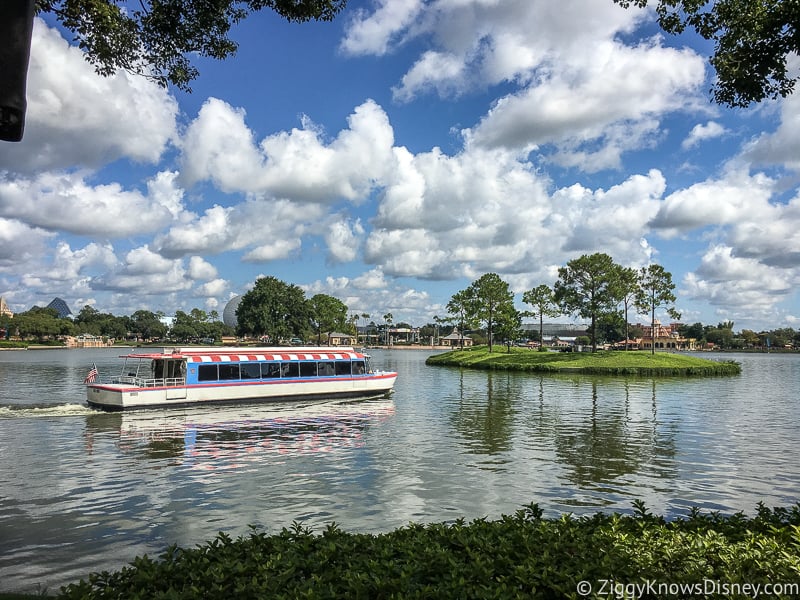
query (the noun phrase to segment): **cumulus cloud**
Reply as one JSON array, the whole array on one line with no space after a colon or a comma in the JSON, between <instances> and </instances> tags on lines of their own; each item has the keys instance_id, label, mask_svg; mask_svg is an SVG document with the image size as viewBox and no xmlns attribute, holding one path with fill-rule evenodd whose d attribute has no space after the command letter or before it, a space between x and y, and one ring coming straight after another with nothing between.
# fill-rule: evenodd
<instances>
[{"instance_id":1,"label":"cumulus cloud","mask_svg":"<svg viewBox=\"0 0 800 600\"><path fill-rule=\"evenodd\" d=\"M418 17L423 8L423 3L419 0L382 0L374 12L370 13L364 9L357 9L348 22L345 36L341 42L340 47L345 53L355 55L365 54L380 55L385 54L389 49L390 43Z\"/></svg>"},{"instance_id":2,"label":"cumulus cloud","mask_svg":"<svg viewBox=\"0 0 800 600\"><path fill-rule=\"evenodd\" d=\"M683 282L686 291L690 297L714 305L766 314L788 294L792 292L799 279L797 270L778 269L764 264L755 259L734 256L732 247L724 245L716 245L709 248L703 257L700 266L694 272L688 273Z\"/></svg>"},{"instance_id":3,"label":"cumulus cloud","mask_svg":"<svg viewBox=\"0 0 800 600\"><path fill-rule=\"evenodd\" d=\"M48 240L53 237L52 233L28 225L16 219L9 219L0 217L0 273L5 272L12 273L16 271L21 272L28 270L32 262L39 259L45 252Z\"/></svg>"},{"instance_id":4,"label":"cumulus cloud","mask_svg":"<svg viewBox=\"0 0 800 600\"><path fill-rule=\"evenodd\" d=\"M364 234L364 229L359 219L353 220L346 218L342 218L334 221L328 226L325 238L329 254L329 260L334 263L341 263L354 260L357 256L361 240Z\"/></svg>"},{"instance_id":5,"label":"cumulus cloud","mask_svg":"<svg viewBox=\"0 0 800 600\"><path fill-rule=\"evenodd\" d=\"M348 119L348 127L327 144L322 131L306 118L304 128L274 134L265 138L256 147L253 134L246 125L244 111L212 98L203 107L188 129L182 155L184 179L190 184L209 179L223 191L263 194L303 202L329 203L344 199L358 204L370 192L376 180L383 176L390 164L394 137L387 115L374 101L369 100L357 107Z\"/></svg>"},{"instance_id":6,"label":"cumulus cloud","mask_svg":"<svg viewBox=\"0 0 800 600\"><path fill-rule=\"evenodd\" d=\"M153 251L146 245L128 251L123 259L114 268L91 280L90 285L92 289L97 290L120 292L133 292L143 295L158 295L189 290L193 283L182 261L168 259Z\"/></svg>"},{"instance_id":7,"label":"cumulus cloud","mask_svg":"<svg viewBox=\"0 0 800 600\"><path fill-rule=\"evenodd\" d=\"M532 84L518 93L501 98L476 127L464 132L470 143L491 147L523 148L549 143L563 145L562 152L569 148L580 148L609 136L618 141L635 132L634 139L643 139L640 129L643 122L647 133L655 128L654 117L688 106L697 101L693 98L704 78L704 66L701 57L688 50L677 50L652 44L629 47L610 40L587 55L591 62L565 67L547 78ZM619 166L609 161L606 167ZM617 128L616 133L607 129L613 126Z\"/></svg>"},{"instance_id":8,"label":"cumulus cloud","mask_svg":"<svg viewBox=\"0 0 800 600\"><path fill-rule=\"evenodd\" d=\"M4 168L28 174L51 169L69 168L76 164L95 168L121 157L149 163L157 162L176 135L177 102L167 91L144 78L121 72L108 78L98 77L79 49L68 44L58 31L37 18L34 23L27 83L27 113L24 139L19 144L0 144L0 165Z\"/></svg>"},{"instance_id":9,"label":"cumulus cloud","mask_svg":"<svg viewBox=\"0 0 800 600\"><path fill-rule=\"evenodd\" d=\"M722 136L727 133L727 129L722 125L714 121L709 121L705 124L701 124L695 125L687 137L683 141L681 145L683 149L689 149L699 144L704 141Z\"/></svg>"},{"instance_id":10,"label":"cumulus cloud","mask_svg":"<svg viewBox=\"0 0 800 600\"><path fill-rule=\"evenodd\" d=\"M195 280L207 280L215 278L218 272L215 266L199 256L193 256L189 258L188 272L190 277Z\"/></svg>"},{"instance_id":11,"label":"cumulus cloud","mask_svg":"<svg viewBox=\"0 0 800 600\"><path fill-rule=\"evenodd\" d=\"M173 258L194 254L218 254L224 251L250 249L243 259L249 261L267 261L285 257L301 247L301 238L307 226L325 217L325 210L323 206L311 205L300 211L296 205L288 200L251 199L242 203L227 207L216 205L182 223L170 228L166 233L157 237L155 243L162 255Z\"/></svg>"},{"instance_id":12,"label":"cumulus cloud","mask_svg":"<svg viewBox=\"0 0 800 600\"><path fill-rule=\"evenodd\" d=\"M742 220L749 220L767 208L775 186L775 181L761 173L751 174L743 169L734 169L727 172L723 178L703 181L668 195L651 222L652 227L662 230L662 235L669 236L708 226L732 224Z\"/></svg>"},{"instance_id":13,"label":"cumulus cloud","mask_svg":"<svg viewBox=\"0 0 800 600\"><path fill-rule=\"evenodd\" d=\"M746 145L742 153L742 158L758 165L778 165L796 171L800 170L800 94L796 93L781 101L780 105L780 121L775 131L762 133L755 139Z\"/></svg>"},{"instance_id":14,"label":"cumulus cloud","mask_svg":"<svg viewBox=\"0 0 800 600\"><path fill-rule=\"evenodd\" d=\"M95 235L108 238L114 238L154 232L167 225L180 215L182 191L172 186L175 174L159 174L148 185L148 195L136 190L127 190L117 183L88 185L83 174L46 172L29 179L21 178L14 179L0 175L0 216L17 219L35 227L53 231L63 231L81 235Z\"/></svg>"}]
</instances>

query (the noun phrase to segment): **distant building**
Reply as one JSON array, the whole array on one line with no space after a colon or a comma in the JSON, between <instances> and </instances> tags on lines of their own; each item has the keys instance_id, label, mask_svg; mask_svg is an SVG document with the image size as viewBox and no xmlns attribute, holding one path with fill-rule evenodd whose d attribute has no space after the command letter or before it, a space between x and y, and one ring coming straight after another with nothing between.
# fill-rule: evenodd
<instances>
[{"instance_id":1,"label":"distant building","mask_svg":"<svg viewBox=\"0 0 800 600\"><path fill-rule=\"evenodd\" d=\"M462 334L455 328L451 334L439 338L439 346L460 347L471 347L473 344L473 339Z\"/></svg>"},{"instance_id":2,"label":"distant building","mask_svg":"<svg viewBox=\"0 0 800 600\"><path fill-rule=\"evenodd\" d=\"M542 323L542 335L546 337L575 337L587 335L589 326L585 324L555 323ZM539 322L535 323L523 323L522 328L525 333L534 332L539 333Z\"/></svg>"},{"instance_id":3,"label":"distant building","mask_svg":"<svg viewBox=\"0 0 800 600\"><path fill-rule=\"evenodd\" d=\"M4 298L0 297L0 316L4 316L13 317L13 313L10 309Z\"/></svg>"},{"instance_id":4,"label":"distant building","mask_svg":"<svg viewBox=\"0 0 800 600\"><path fill-rule=\"evenodd\" d=\"M337 332L331 332L327 334L328 344L334 346L353 346L355 343L355 337L349 334Z\"/></svg>"},{"instance_id":5,"label":"distant building","mask_svg":"<svg viewBox=\"0 0 800 600\"><path fill-rule=\"evenodd\" d=\"M639 347L644 350L661 349L684 350L696 350L696 340L693 338L683 338L678 332L679 323L673 323L669 325L661 325L657 319L654 323L654 327L649 325L642 326L643 332L643 336L639 343Z\"/></svg>"},{"instance_id":6,"label":"distant building","mask_svg":"<svg viewBox=\"0 0 800 600\"><path fill-rule=\"evenodd\" d=\"M56 297L47 305L47 308L51 308L56 310L60 318L72 318L72 313L66 302L63 299Z\"/></svg>"}]
</instances>

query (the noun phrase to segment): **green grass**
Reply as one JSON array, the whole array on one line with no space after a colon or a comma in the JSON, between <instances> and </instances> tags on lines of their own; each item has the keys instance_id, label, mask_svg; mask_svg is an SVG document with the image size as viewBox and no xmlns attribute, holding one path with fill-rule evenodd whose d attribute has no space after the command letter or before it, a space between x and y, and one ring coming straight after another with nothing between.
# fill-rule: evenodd
<instances>
[{"instance_id":1,"label":"green grass","mask_svg":"<svg viewBox=\"0 0 800 600\"><path fill-rule=\"evenodd\" d=\"M503 346L496 346L491 354L487 347L451 351L429 357L426 361L428 365L460 367L493 370L508 370L547 373L577 373L607 375L673 376L702 376L735 375L741 372L741 366L733 361L720 362L680 353L633 351L564 352L540 352L522 348L512 347L510 352Z\"/></svg>"},{"instance_id":2,"label":"green grass","mask_svg":"<svg viewBox=\"0 0 800 600\"><path fill-rule=\"evenodd\" d=\"M62 588L57 596L66 600L219 598L224 599L362 598L367 599L579 598L579 582L588 582L596 593L611 581L625 587L588 596L594 598L686 598L755 597L751 594L705 593L707 582L729 585L761 585L761 597L795 598L800 590L800 508L767 508L760 504L753 519L741 513L729 516L692 510L687 517L669 520L650 514L641 502L634 502L634 514L605 513L576 517L568 514L546 519L536 503L494 521L480 519L423 525L414 523L382 535L347 533L332 524L318 534L297 524L274 535L254 531L235 540L222 533L206 544L191 548L170 547L157 559L141 556L120 571L95 573L78 582ZM646 586L648 582L694 589L691 593L634 592L633 585ZM777 596L765 593L764 584L784 585Z\"/></svg>"}]
</instances>

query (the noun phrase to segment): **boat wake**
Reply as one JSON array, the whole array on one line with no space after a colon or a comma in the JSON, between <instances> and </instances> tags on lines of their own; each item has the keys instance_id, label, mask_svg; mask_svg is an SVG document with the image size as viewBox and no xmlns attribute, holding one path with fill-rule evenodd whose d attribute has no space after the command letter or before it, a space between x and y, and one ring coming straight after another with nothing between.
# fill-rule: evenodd
<instances>
[{"instance_id":1,"label":"boat wake","mask_svg":"<svg viewBox=\"0 0 800 600\"><path fill-rule=\"evenodd\" d=\"M56 405L49 404L35 405L28 404L24 405L0 405L0 420L5 419L30 418L44 418L78 416L86 416L98 413L85 404L69 403Z\"/></svg>"}]
</instances>

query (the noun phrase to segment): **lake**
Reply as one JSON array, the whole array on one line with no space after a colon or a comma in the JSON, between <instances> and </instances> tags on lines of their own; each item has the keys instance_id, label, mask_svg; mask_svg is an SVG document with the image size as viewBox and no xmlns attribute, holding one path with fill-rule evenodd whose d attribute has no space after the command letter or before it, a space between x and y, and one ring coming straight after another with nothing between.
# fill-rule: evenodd
<instances>
[{"instance_id":1,"label":"lake","mask_svg":"<svg viewBox=\"0 0 800 600\"><path fill-rule=\"evenodd\" d=\"M536 501L550 517L564 512L631 511L633 499L642 499L652 512L677 518L692 508L753 514L757 505L790 506L800 500L800 463L797 456L797 423L800 417L800 354L709 355L742 363L741 376L705 379L588 377L486 372L424 366L428 351L372 350L374 365L400 373L393 394L387 399L348 403L308 402L207 409L157 410L111 414L87 409L82 381L94 361L102 375L120 372L119 349L0 351L0 591L51 592L94 571L119 569L140 554L158 555L169 545L195 546L223 531L234 536L249 534L251 525L270 533L298 521L317 530L334 521L347 531L382 532L413 523L502 516Z\"/></svg>"}]
</instances>

